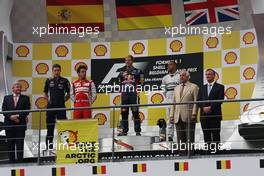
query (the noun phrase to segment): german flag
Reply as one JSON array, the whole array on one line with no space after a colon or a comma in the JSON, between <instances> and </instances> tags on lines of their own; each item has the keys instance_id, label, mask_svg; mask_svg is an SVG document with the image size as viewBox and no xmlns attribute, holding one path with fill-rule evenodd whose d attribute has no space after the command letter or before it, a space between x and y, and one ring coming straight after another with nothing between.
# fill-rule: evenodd
<instances>
[{"instance_id":1,"label":"german flag","mask_svg":"<svg viewBox=\"0 0 264 176\"><path fill-rule=\"evenodd\" d=\"M24 169L12 169L11 172L11 176L25 176L25 174Z\"/></svg>"},{"instance_id":2,"label":"german flag","mask_svg":"<svg viewBox=\"0 0 264 176\"><path fill-rule=\"evenodd\" d=\"M147 166L144 162L143 164L133 164L133 173L146 172L147 172Z\"/></svg>"},{"instance_id":3,"label":"german flag","mask_svg":"<svg viewBox=\"0 0 264 176\"><path fill-rule=\"evenodd\" d=\"M106 166L104 165L102 166L93 166L92 169L92 173L93 175L102 174L106 174Z\"/></svg>"},{"instance_id":4,"label":"german flag","mask_svg":"<svg viewBox=\"0 0 264 176\"><path fill-rule=\"evenodd\" d=\"M47 8L48 19L48 23L50 26L57 27L66 27L71 30L71 27L79 28L80 27L99 27L99 31L104 31L104 19L103 0L46 0Z\"/></svg>"},{"instance_id":5,"label":"german flag","mask_svg":"<svg viewBox=\"0 0 264 176\"><path fill-rule=\"evenodd\" d=\"M264 159L261 159L260 162L260 168L264 168Z\"/></svg>"},{"instance_id":6,"label":"german flag","mask_svg":"<svg viewBox=\"0 0 264 176\"><path fill-rule=\"evenodd\" d=\"M166 26L172 26L172 19L171 0L116 0L116 7L118 23L118 29L121 30L147 29L150 28L162 28Z\"/></svg>"},{"instance_id":7,"label":"german flag","mask_svg":"<svg viewBox=\"0 0 264 176\"><path fill-rule=\"evenodd\" d=\"M63 167L61 168L52 168L52 176L65 176L65 168Z\"/></svg>"},{"instance_id":8,"label":"german flag","mask_svg":"<svg viewBox=\"0 0 264 176\"><path fill-rule=\"evenodd\" d=\"M217 169L220 170L227 170L231 169L231 161L229 160L220 160L216 162Z\"/></svg>"},{"instance_id":9,"label":"german flag","mask_svg":"<svg viewBox=\"0 0 264 176\"><path fill-rule=\"evenodd\" d=\"M175 171L188 171L189 170L189 166L188 162L175 162L174 167Z\"/></svg>"}]
</instances>

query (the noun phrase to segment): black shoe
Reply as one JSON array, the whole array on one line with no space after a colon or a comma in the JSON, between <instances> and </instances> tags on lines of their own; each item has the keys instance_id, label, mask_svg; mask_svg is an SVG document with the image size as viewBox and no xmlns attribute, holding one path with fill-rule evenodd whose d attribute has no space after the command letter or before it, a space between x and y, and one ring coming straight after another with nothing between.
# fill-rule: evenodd
<instances>
[{"instance_id":1,"label":"black shoe","mask_svg":"<svg viewBox=\"0 0 264 176\"><path fill-rule=\"evenodd\" d=\"M168 137L168 141L171 142L173 142L173 138L172 137Z\"/></svg>"},{"instance_id":2,"label":"black shoe","mask_svg":"<svg viewBox=\"0 0 264 176\"><path fill-rule=\"evenodd\" d=\"M118 136L127 136L127 133L123 132L122 132L117 135Z\"/></svg>"},{"instance_id":3,"label":"black shoe","mask_svg":"<svg viewBox=\"0 0 264 176\"><path fill-rule=\"evenodd\" d=\"M141 133L140 132L136 132L136 136L141 136Z\"/></svg>"}]
</instances>

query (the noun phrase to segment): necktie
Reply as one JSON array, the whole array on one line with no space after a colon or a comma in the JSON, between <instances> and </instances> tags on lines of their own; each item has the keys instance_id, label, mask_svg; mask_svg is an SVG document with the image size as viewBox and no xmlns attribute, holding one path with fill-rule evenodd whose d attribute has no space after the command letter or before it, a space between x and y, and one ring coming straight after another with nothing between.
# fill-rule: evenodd
<instances>
[{"instance_id":1,"label":"necktie","mask_svg":"<svg viewBox=\"0 0 264 176\"><path fill-rule=\"evenodd\" d=\"M182 98L185 85L186 84L182 84L180 92L180 98Z\"/></svg>"},{"instance_id":2,"label":"necktie","mask_svg":"<svg viewBox=\"0 0 264 176\"><path fill-rule=\"evenodd\" d=\"M212 87L212 85L210 84L208 84L208 95L209 97Z\"/></svg>"},{"instance_id":3,"label":"necktie","mask_svg":"<svg viewBox=\"0 0 264 176\"><path fill-rule=\"evenodd\" d=\"M16 94L14 97L14 107L18 106L17 105L18 97Z\"/></svg>"}]
</instances>

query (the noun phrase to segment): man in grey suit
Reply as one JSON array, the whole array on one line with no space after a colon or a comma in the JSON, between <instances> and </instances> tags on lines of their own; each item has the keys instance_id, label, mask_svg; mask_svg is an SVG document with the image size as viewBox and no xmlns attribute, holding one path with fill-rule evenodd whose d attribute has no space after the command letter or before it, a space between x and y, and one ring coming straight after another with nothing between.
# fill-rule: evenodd
<instances>
[{"instance_id":1,"label":"man in grey suit","mask_svg":"<svg viewBox=\"0 0 264 176\"><path fill-rule=\"evenodd\" d=\"M185 144L185 146L194 142L195 134L195 127L197 119L197 114L198 108L196 104L184 104L180 105L176 105L172 106L172 109L170 113L170 119L175 123L177 136L178 150L180 147L180 145ZM187 70L182 70L180 74L180 76L181 84L175 87L174 91L173 102L176 103L180 103L196 101L198 96L199 88L196 84L191 83L189 80L190 77L189 72L185 71ZM179 153L180 155L184 155L186 154L186 150L180 150ZM188 137L189 135L189 139L188 141Z\"/></svg>"}]
</instances>

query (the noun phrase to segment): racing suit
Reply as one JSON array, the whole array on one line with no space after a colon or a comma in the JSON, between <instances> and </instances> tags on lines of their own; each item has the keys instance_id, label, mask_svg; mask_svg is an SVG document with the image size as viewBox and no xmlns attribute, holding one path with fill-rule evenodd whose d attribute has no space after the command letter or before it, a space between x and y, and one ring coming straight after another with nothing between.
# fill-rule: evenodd
<instances>
[{"instance_id":1,"label":"racing suit","mask_svg":"<svg viewBox=\"0 0 264 176\"><path fill-rule=\"evenodd\" d=\"M173 95L174 89L179 83L180 85L180 76L176 71L175 73L164 76L162 80L162 84L164 92L163 93L166 98L166 102L169 103L173 103ZM173 138L174 136L174 123L171 123L169 118L170 118L169 116L171 108L171 104L170 106L168 106L167 110L168 126L167 124L168 132L168 137L171 138L169 137Z\"/></svg>"},{"instance_id":2,"label":"racing suit","mask_svg":"<svg viewBox=\"0 0 264 176\"><path fill-rule=\"evenodd\" d=\"M72 83L73 92L74 96L74 107L88 107L92 105L96 98L96 89L94 84L92 80L82 80L78 79ZM90 118L91 118L91 110L89 109L82 109L80 110L74 110L73 114L73 118L75 119Z\"/></svg>"},{"instance_id":3,"label":"racing suit","mask_svg":"<svg viewBox=\"0 0 264 176\"><path fill-rule=\"evenodd\" d=\"M57 78L48 78L45 83L44 89L44 93L48 94L48 98L49 98L47 107L48 109L59 108L65 108L65 95L66 93L70 94L70 83L67 78L59 77ZM57 119L67 119L65 110L61 110L63 111L47 111L46 116L47 133L46 140L46 148L49 149L53 149L53 143L55 124Z\"/></svg>"},{"instance_id":4,"label":"racing suit","mask_svg":"<svg viewBox=\"0 0 264 176\"><path fill-rule=\"evenodd\" d=\"M120 85L121 85L121 104L123 105L134 104L138 104L139 102L139 98L137 92L137 85L141 84L142 85L144 81L144 75L141 70L137 69L134 66L130 67L124 66L118 70L120 73L118 77ZM121 112L122 118L120 125L121 125L122 131L125 135L129 130L128 123L129 108L127 107L125 108L121 108ZM139 116L139 108L137 107L131 107L131 110L133 115L134 125L134 129L136 133L140 133L141 131L141 122Z\"/></svg>"}]
</instances>

